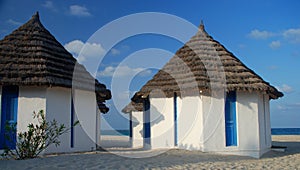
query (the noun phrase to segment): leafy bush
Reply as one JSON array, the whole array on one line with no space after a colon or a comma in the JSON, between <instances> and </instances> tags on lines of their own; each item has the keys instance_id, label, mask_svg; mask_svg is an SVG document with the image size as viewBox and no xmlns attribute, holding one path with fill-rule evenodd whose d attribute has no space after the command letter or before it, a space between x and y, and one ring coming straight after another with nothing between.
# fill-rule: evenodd
<instances>
[{"instance_id":1,"label":"leafy bush","mask_svg":"<svg viewBox=\"0 0 300 170\"><path fill-rule=\"evenodd\" d=\"M68 132L73 127L79 124L79 121L76 121L72 126L68 128L63 124L59 124L55 119L50 122L46 121L44 111L40 110L38 113L34 112L33 118L38 120L38 122L35 126L32 122L28 125L28 129L26 132L22 132L18 133L17 138L16 147L15 149L11 149L7 146L2 156L9 159L11 158L16 159L23 159L34 158L38 156L38 155L52 144L54 144L57 148L60 144L59 136ZM16 132L16 124L13 125L6 126L6 132ZM10 135L5 135L6 139L10 142L14 141Z\"/></svg>"}]
</instances>

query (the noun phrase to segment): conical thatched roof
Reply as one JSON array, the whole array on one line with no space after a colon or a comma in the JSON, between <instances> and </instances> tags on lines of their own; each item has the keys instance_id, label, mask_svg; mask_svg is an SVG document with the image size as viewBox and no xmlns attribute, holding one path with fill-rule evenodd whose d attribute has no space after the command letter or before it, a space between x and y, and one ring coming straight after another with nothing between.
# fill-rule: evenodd
<instances>
[{"instance_id":1,"label":"conical thatched roof","mask_svg":"<svg viewBox=\"0 0 300 170\"><path fill-rule=\"evenodd\" d=\"M109 110L105 105L105 100L111 99L111 94L105 85L101 84L90 75L83 66L77 63L75 58L70 54L40 22L38 13L35 13L29 21L17 29L0 41L0 85L36 86L55 86L71 88L73 83L77 88L87 90L95 90L100 111L105 113ZM76 77L72 82L74 67L76 70Z\"/></svg>"},{"instance_id":2,"label":"conical thatched roof","mask_svg":"<svg viewBox=\"0 0 300 170\"><path fill-rule=\"evenodd\" d=\"M164 96L169 97L173 96L175 92L181 97L195 94L199 94L200 90L204 95L211 95L212 88L224 88L228 91L246 91L250 92L254 91L258 91L269 95L271 99L276 99L283 96L283 93L282 93L265 81L253 71L246 66L222 45L211 37L205 30L202 22L197 33L182 47L176 52L175 56L171 58L169 62L149 81L136 93L132 99L135 102L132 102L123 109L123 112L127 113L134 110L142 110L140 99L146 97L151 93L154 97L158 93L157 95L161 95L162 91Z\"/></svg>"}]
</instances>

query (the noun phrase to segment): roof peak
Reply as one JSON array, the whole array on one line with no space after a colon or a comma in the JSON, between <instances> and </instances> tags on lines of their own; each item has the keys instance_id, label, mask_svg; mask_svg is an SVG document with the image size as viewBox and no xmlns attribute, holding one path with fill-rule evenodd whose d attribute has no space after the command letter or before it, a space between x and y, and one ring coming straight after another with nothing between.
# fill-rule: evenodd
<instances>
[{"instance_id":1,"label":"roof peak","mask_svg":"<svg viewBox=\"0 0 300 170\"><path fill-rule=\"evenodd\" d=\"M40 22L39 16L39 12L37 10L36 12L31 18L31 20L36 22Z\"/></svg>"},{"instance_id":2,"label":"roof peak","mask_svg":"<svg viewBox=\"0 0 300 170\"><path fill-rule=\"evenodd\" d=\"M203 21L202 19L199 26L199 30L205 31L203 30L205 30Z\"/></svg>"},{"instance_id":3,"label":"roof peak","mask_svg":"<svg viewBox=\"0 0 300 170\"><path fill-rule=\"evenodd\" d=\"M26 27L26 28L31 30L32 29L40 28L46 30L46 29L42 24L39 17L39 13L38 11L33 15L32 15L31 19L26 23L19 28L23 28Z\"/></svg>"}]
</instances>

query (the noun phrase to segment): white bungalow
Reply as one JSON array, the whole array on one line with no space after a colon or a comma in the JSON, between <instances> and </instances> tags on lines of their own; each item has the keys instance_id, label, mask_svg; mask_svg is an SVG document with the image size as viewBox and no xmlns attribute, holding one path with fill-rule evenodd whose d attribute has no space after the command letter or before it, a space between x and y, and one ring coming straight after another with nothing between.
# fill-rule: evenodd
<instances>
[{"instance_id":1,"label":"white bungalow","mask_svg":"<svg viewBox=\"0 0 300 170\"><path fill-rule=\"evenodd\" d=\"M173 58L149 81L132 97L132 102L123 109L123 112L130 113L130 127L132 143L132 147L141 147L153 149L162 148L178 148L208 152L259 157L271 149L271 141L270 116L269 101L283 96L284 95L260 77L253 71L247 67L221 44L213 39L205 30L203 24L201 24L197 33L182 47L178 50Z\"/></svg>"},{"instance_id":2,"label":"white bungalow","mask_svg":"<svg viewBox=\"0 0 300 170\"><path fill-rule=\"evenodd\" d=\"M5 123L17 123L17 133L27 130L27 125L33 121L33 111L37 112L42 109L46 114L46 120L50 121L54 119L68 127L70 127L75 121L79 120L80 126L73 127L70 132L61 136L60 139L61 143L59 147L51 146L44 153L52 153L95 150L99 144L100 130L100 112L106 113L109 109L104 105L105 101L111 98L110 91L106 89L105 85L101 84L88 73L83 66L77 63L75 58L68 52L64 48L50 33L40 22L38 13L36 13L29 21L17 29L0 41L0 100L1 105L0 114L1 131L0 136L0 152L4 148L6 144L11 148L15 148L15 143L9 144L5 138ZM73 79L73 73L78 76Z\"/></svg>"}]
</instances>

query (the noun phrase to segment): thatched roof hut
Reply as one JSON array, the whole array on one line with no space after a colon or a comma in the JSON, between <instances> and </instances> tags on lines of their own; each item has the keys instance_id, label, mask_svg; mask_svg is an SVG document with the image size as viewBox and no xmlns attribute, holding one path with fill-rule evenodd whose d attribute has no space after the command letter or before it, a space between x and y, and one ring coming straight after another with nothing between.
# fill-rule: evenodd
<instances>
[{"instance_id":1,"label":"thatched roof hut","mask_svg":"<svg viewBox=\"0 0 300 170\"><path fill-rule=\"evenodd\" d=\"M187 43L183 45L163 68L136 93L132 99L133 101L123 109L123 112L128 113L135 110L138 111L142 111L143 107L142 106L141 98L146 98L151 93L155 93L155 91L162 91L166 97L170 97L174 95L174 93L181 97L199 93L199 91L206 95L210 95L212 90L212 86L225 88L228 91L247 91L249 92L256 91L268 94L271 99L276 99L284 95L274 87L264 80L252 70L251 70L221 44L210 36L205 30L203 23L201 23L197 32ZM222 79L222 73L224 76L225 83Z\"/></svg>"},{"instance_id":2,"label":"thatched roof hut","mask_svg":"<svg viewBox=\"0 0 300 170\"><path fill-rule=\"evenodd\" d=\"M38 13L35 13L29 21L15 30L0 41L0 85L37 86L55 86L71 88L73 87L86 90L94 90L95 88L99 108L101 112L106 113L109 109L104 105L105 101L111 98L110 90L107 89L105 85L100 83L88 73L84 67L76 62L76 60L55 38L40 22ZM74 68L76 70L76 74L81 75L73 79Z\"/></svg>"}]
</instances>

